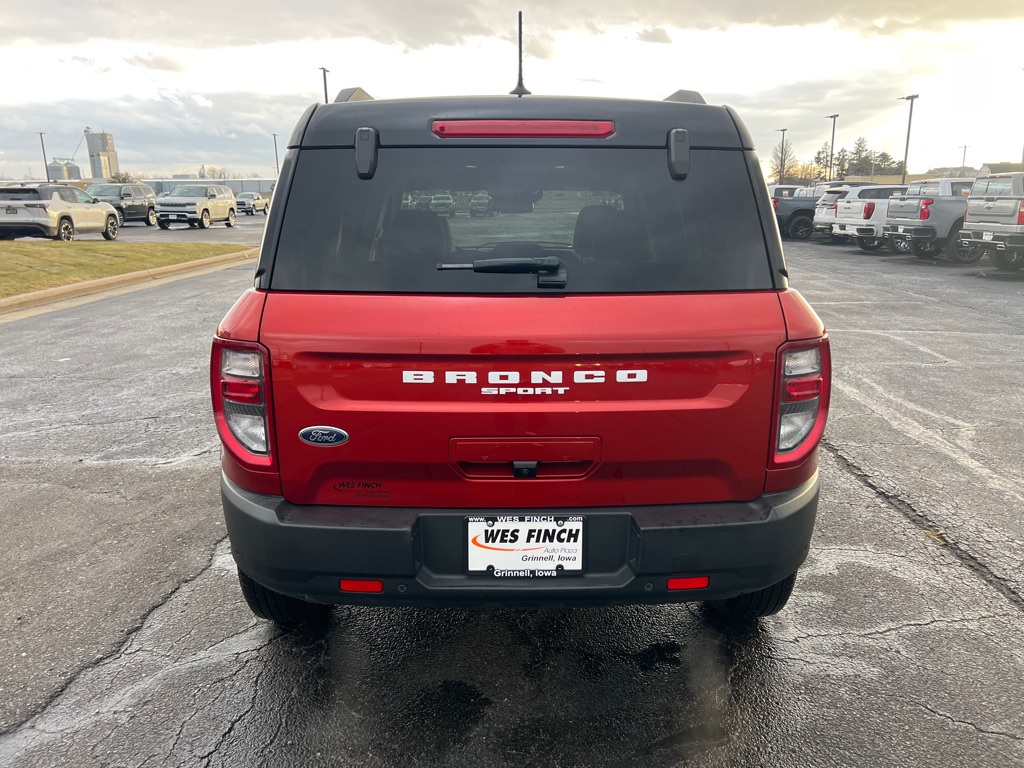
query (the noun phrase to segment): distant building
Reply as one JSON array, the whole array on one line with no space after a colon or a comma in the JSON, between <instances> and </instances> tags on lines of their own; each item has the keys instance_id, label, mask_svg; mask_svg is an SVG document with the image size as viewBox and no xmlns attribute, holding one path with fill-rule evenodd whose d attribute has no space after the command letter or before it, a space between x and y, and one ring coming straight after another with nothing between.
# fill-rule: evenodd
<instances>
[{"instance_id":1,"label":"distant building","mask_svg":"<svg viewBox=\"0 0 1024 768\"><path fill-rule=\"evenodd\" d=\"M999 163L983 164L980 170L980 175L987 175L997 173L1019 172L1024 171L1024 163L1001 162Z\"/></svg>"},{"instance_id":2,"label":"distant building","mask_svg":"<svg viewBox=\"0 0 1024 768\"><path fill-rule=\"evenodd\" d=\"M80 167L69 159L54 158L47 166L49 179L54 181L79 180L83 179Z\"/></svg>"},{"instance_id":3,"label":"distant building","mask_svg":"<svg viewBox=\"0 0 1024 768\"><path fill-rule=\"evenodd\" d=\"M92 132L87 126L85 133L90 163L91 178L98 179L108 179L115 174L120 173L118 160L112 134L103 132Z\"/></svg>"}]
</instances>

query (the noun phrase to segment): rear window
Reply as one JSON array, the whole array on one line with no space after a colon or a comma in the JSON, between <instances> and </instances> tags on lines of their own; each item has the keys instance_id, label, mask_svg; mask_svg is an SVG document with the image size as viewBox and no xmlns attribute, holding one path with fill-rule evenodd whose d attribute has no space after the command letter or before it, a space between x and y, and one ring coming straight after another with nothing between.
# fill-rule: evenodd
<instances>
[{"instance_id":1,"label":"rear window","mask_svg":"<svg viewBox=\"0 0 1024 768\"><path fill-rule=\"evenodd\" d=\"M769 258L743 153L723 150L692 150L689 177L680 181L670 177L665 149L485 148L452 147L440 149L382 148L374 178L362 181L355 173L352 149L309 149L299 152L277 247L270 286L272 290L407 293L551 293L551 288L539 288L537 273L481 272L466 268L481 260L557 257L565 266L565 284L554 290L571 293L614 293L760 290L773 288ZM470 216L470 201L489 198L490 216ZM452 200L454 215L430 210L430 201Z\"/></svg>"},{"instance_id":2,"label":"rear window","mask_svg":"<svg viewBox=\"0 0 1024 768\"><path fill-rule=\"evenodd\" d=\"M1002 179L979 179L975 181L970 194L973 196L985 196L989 197L1002 196L1012 196L1013 192L1013 178L1004 178Z\"/></svg>"},{"instance_id":3,"label":"rear window","mask_svg":"<svg viewBox=\"0 0 1024 768\"><path fill-rule=\"evenodd\" d=\"M37 200L41 198L38 189L4 189L0 188L0 200L10 200L14 201L25 200Z\"/></svg>"},{"instance_id":4,"label":"rear window","mask_svg":"<svg viewBox=\"0 0 1024 768\"><path fill-rule=\"evenodd\" d=\"M838 192L827 193L820 198L818 202L819 205L830 205L847 196L848 192L846 189Z\"/></svg>"}]
</instances>

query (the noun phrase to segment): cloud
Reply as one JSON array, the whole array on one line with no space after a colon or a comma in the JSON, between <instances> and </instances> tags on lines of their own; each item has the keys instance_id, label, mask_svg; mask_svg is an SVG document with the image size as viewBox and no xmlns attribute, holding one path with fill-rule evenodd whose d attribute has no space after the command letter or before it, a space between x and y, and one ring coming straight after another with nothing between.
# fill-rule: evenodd
<instances>
[{"instance_id":1,"label":"cloud","mask_svg":"<svg viewBox=\"0 0 1024 768\"><path fill-rule=\"evenodd\" d=\"M638 34L637 38L643 42L656 43L672 43L671 39L666 31L659 27L654 28L645 29Z\"/></svg>"},{"instance_id":2,"label":"cloud","mask_svg":"<svg viewBox=\"0 0 1024 768\"><path fill-rule=\"evenodd\" d=\"M417 50L436 45L456 45L477 36L506 38L516 32L516 14L501 0L351 0L340 7L335 0L305 0L290 6L275 0L247 0L244 14L233 4L204 5L200 24L192 13L151 12L127 15L117 4L84 3L79 0L51 0L44 4L5 3L0 44L18 41L78 43L91 39L115 39L192 48L250 45L278 41L364 38ZM765 2L761 0L721 0L715 4L697 0L575 0L522 0L519 5L524 13L524 42L535 36L569 30L593 30L614 25L639 25L653 33L660 29L723 29L734 25L801 26L830 22L871 35L893 35L911 28L922 30L942 29L954 21L975 22L1024 18L1024 5L1003 0L933 0L926 4L880 0L860 0L852 13L848 4Z\"/></svg>"},{"instance_id":3,"label":"cloud","mask_svg":"<svg viewBox=\"0 0 1024 768\"><path fill-rule=\"evenodd\" d=\"M169 57L150 54L147 56L136 56L123 59L127 64L155 70L177 72L185 71L186 67L183 63Z\"/></svg>"}]
</instances>

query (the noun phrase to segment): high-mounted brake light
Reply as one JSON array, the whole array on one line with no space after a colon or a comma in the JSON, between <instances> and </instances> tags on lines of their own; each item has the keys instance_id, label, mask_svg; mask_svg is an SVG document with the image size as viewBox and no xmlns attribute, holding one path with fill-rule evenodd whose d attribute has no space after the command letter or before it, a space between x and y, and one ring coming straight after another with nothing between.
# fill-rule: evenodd
<instances>
[{"instance_id":1,"label":"high-mounted brake light","mask_svg":"<svg viewBox=\"0 0 1024 768\"><path fill-rule=\"evenodd\" d=\"M576 120L435 120L432 124L432 132L442 138L573 138L598 139L610 137L615 131L614 122L597 120L592 121Z\"/></svg>"},{"instance_id":2,"label":"high-mounted brake light","mask_svg":"<svg viewBox=\"0 0 1024 768\"><path fill-rule=\"evenodd\" d=\"M863 219L869 219L873 216L876 204L873 202L869 202L865 204L863 211Z\"/></svg>"},{"instance_id":3,"label":"high-mounted brake light","mask_svg":"<svg viewBox=\"0 0 1024 768\"><path fill-rule=\"evenodd\" d=\"M934 200L930 198L924 198L921 202L920 214L919 215L920 220L928 220L930 217L930 206L934 204Z\"/></svg>"}]
</instances>

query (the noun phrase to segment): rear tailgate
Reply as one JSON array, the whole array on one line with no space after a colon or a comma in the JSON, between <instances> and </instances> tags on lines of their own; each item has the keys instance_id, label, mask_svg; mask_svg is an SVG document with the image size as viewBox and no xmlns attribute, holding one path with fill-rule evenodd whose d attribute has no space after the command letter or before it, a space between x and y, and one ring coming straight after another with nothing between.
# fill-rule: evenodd
<instances>
[{"instance_id":1,"label":"rear tailgate","mask_svg":"<svg viewBox=\"0 0 1024 768\"><path fill-rule=\"evenodd\" d=\"M920 220L921 197L914 197L901 196L891 198L888 203L886 219L894 219L918 221Z\"/></svg>"},{"instance_id":2,"label":"rear tailgate","mask_svg":"<svg viewBox=\"0 0 1024 768\"><path fill-rule=\"evenodd\" d=\"M426 296L299 294L272 292L267 297L260 340L270 351L278 453L284 497L296 504L478 508L629 505L751 500L763 494L771 436L777 348L785 341L784 320L775 291L633 296ZM314 425L342 429L351 437L344 445L310 445L299 439L299 432ZM536 477L516 480L513 461L523 461Z\"/></svg>"},{"instance_id":3,"label":"rear tailgate","mask_svg":"<svg viewBox=\"0 0 1024 768\"><path fill-rule=\"evenodd\" d=\"M1017 225L1022 199L1014 197L976 197L972 196L968 200L966 221L971 223L1013 226Z\"/></svg>"},{"instance_id":4,"label":"rear tailgate","mask_svg":"<svg viewBox=\"0 0 1024 768\"><path fill-rule=\"evenodd\" d=\"M837 201L836 220L856 223L863 220L864 208L867 201L858 199L844 199Z\"/></svg>"}]
</instances>

